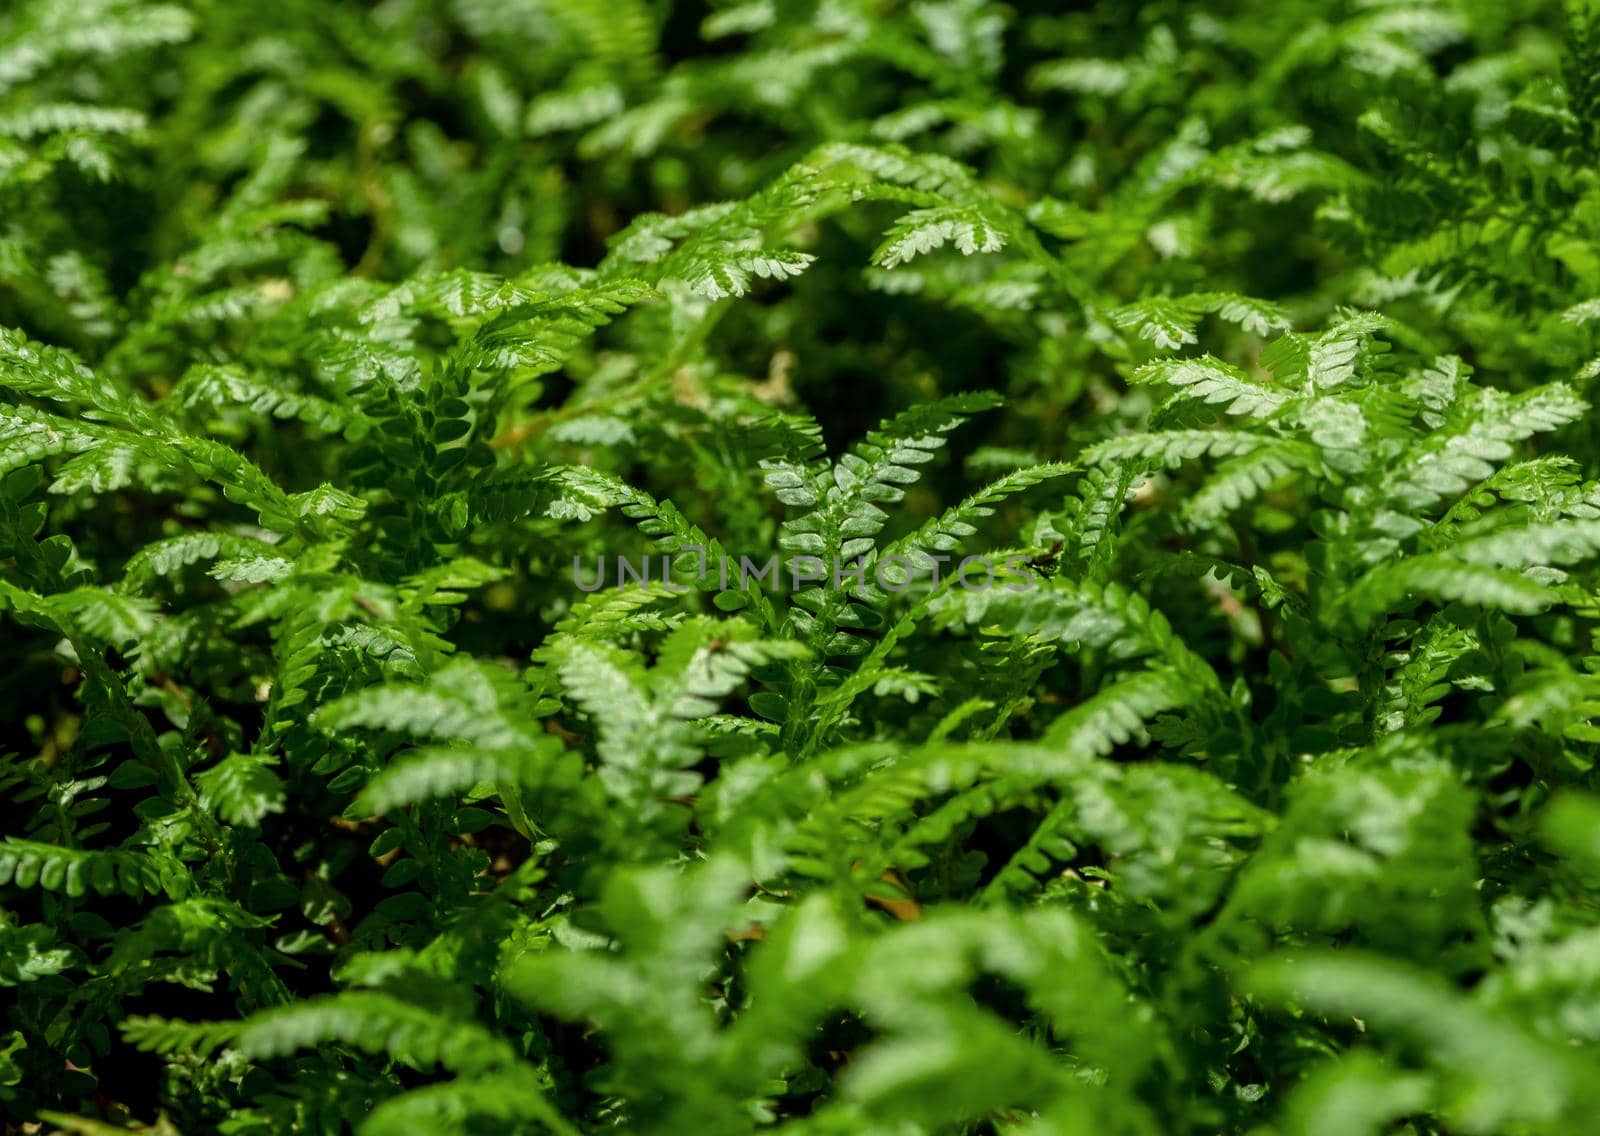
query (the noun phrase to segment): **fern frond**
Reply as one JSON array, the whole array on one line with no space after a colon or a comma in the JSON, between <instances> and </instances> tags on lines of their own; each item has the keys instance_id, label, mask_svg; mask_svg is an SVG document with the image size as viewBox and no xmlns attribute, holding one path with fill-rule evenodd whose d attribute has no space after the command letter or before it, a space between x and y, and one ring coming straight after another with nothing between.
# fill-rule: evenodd
<instances>
[{"instance_id":1,"label":"fern frond","mask_svg":"<svg viewBox=\"0 0 1600 1136\"><path fill-rule=\"evenodd\" d=\"M179 890L183 886L148 857L134 852L77 850L8 836L0 844L0 881L19 887L58 891L73 897L83 896L92 890L103 895L119 891L137 899L140 895Z\"/></svg>"}]
</instances>

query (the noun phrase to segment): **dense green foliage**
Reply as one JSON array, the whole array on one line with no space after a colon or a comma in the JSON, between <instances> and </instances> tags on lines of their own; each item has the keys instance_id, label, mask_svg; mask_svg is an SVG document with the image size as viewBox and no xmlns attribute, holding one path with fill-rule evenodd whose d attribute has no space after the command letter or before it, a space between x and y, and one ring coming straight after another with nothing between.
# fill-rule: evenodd
<instances>
[{"instance_id":1,"label":"dense green foliage","mask_svg":"<svg viewBox=\"0 0 1600 1136\"><path fill-rule=\"evenodd\" d=\"M732 6L621 0L15 0L0 11L0 886L0 1106L15 1125L200 1133L1064 1134L1126 1136L1590 1135L1600 1101L1600 433L1600 7L1591 0L1233 0L1027 5L974 0L757 0ZM777 555L784 570L724 581L715 566ZM595 573L619 557L657 569L647 586ZM998 575L976 584L953 569L981 553ZM847 569L795 578L802 557Z\"/></svg>"}]
</instances>

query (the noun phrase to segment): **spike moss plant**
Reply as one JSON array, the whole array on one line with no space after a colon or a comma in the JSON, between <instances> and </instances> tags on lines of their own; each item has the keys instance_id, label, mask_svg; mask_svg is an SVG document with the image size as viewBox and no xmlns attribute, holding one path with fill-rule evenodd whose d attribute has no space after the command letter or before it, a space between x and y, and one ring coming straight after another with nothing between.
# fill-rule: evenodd
<instances>
[{"instance_id":1,"label":"spike moss plant","mask_svg":"<svg viewBox=\"0 0 1600 1136\"><path fill-rule=\"evenodd\" d=\"M8 1132L956 1136L1591 1136L1600 1092L1600 6L1593 0L1142 0L766 0L715 4L642 0L15 0L0 11L0 1101Z\"/></svg>"}]
</instances>

